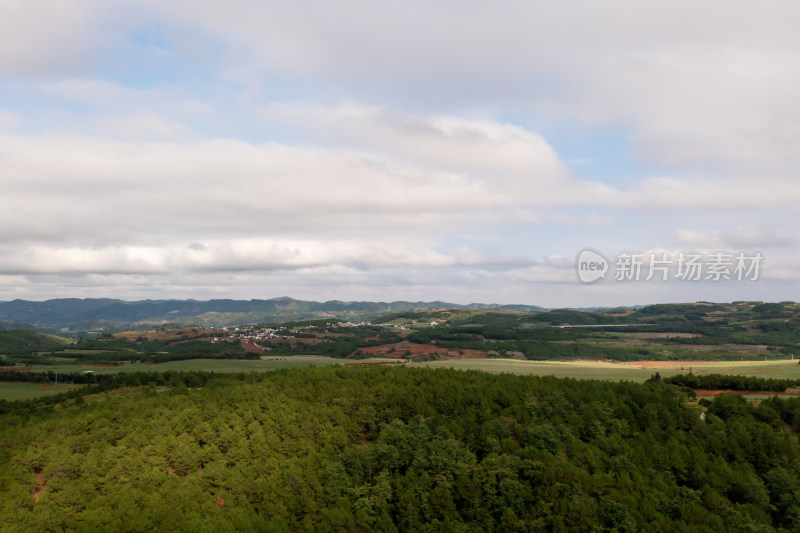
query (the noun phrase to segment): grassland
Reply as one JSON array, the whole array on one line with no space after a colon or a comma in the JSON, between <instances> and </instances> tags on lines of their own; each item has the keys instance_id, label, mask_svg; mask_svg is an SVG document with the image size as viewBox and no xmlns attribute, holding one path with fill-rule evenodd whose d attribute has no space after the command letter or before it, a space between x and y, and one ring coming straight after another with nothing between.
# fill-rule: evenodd
<instances>
[{"instance_id":1,"label":"grassland","mask_svg":"<svg viewBox=\"0 0 800 533\"><path fill-rule=\"evenodd\" d=\"M481 370L491 373L508 373L526 375L550 375L583 379L644 381L658 371L664 377L691 371L698 374L707 373L741 375L770 378L787 378L800 379L800 367L797 360L703 362L704 361L642 361L628 362L584 361L529 361L509 359L454 359L425 362L410 362L408 366L440 367ZM275 369L352 363L353 361L321 356L292 356L250 360L202 359L169 362L160 364L130 363L114 366L68 364L31 366L29 371L80 372L90 370L100 374L123 372L156 371L256 372L271 371ZM386 362L386 359L365 359L356 363Z\"/></svg>"},{"instance_id":2,"label":"grassland","mask_svg":"<svg viewBox=\"0 0 800 533\"><path fill-rule=\"evenodd\" d=\"M266 358L258 360L220 359L198 359L177 361L155 364L136 362L125 363L120 365L72 364L33 365L25 370L36 372L53 372L66 373L92 371L98 374L106 374L136 372L194 371L217 372L257 372L270 371L282 368L288 368L310 366L324 366L343 363L343 359L320 356L296 356L281 358Z\"/></svg>"},{"instance_id":3,"label":"grassland","mask_svg":"<svg viewBox=\"0 0 800 533\"><path fill-rule=\"evenodd\" d=\"M75 373L90 371L100 374L127 373L134 372L199 371L223 373L242 372L265 372L285 368L316 366L326 366L346 362L338 358L315 356L298 356L282 358L266 358L262 360L243 360L203 359L167 362L162 364L128 363L117 366L109 366L85 364L36 365L26 368L26 371L42 372ZM0 382L0 399L9 401L32 398L64 392L77 386L60 384L56 386L28 383Z\"/></svg>"},{"instance_id":4,"label":"grassland","mask_svg":"<svg viewBox=\"0 0 800 533\"><path fill-rule=\"evenodd\" d=\"M742 375L769 378L787 378L800 379L800 367L797 360L761 361L688 362L640 361L625 363L594 361L526 361L506 359L463 359L461 360L444 360L408 364L412 366L440 367L481 370L492 373L505 373L539 375L549 375L582 379L593 379L615 381L624 380L638 382L644 382L658 371L663 377L690 372L689 368L695 373Z\"/></svg>"},{"instance_id":5,"label":"grassland","mask_svg":"<svg viewBox=\"0 0 800 533\"><path fill-rule=\"evenodd\" d=\"M31 399L38 397L52 395L66 392L72 389L80 387L80 385L62 384L55 385L49 384L23 383L9 382L0 382L0 399L10 401Z\"/></svg>"},{"instance_id":6,"label":"grassland","mask_svg":"<svg viewBox=\"0 0 800 533\"><path fill-rule=\"evenodd\" d=\"M425 362L412 362L407 364L414 367L451 368L467 370L479 370L491 373L506 373L526 375L549 375L581 379L644 382L658 371L664 377L691 372L698 374L725 374L772 378L785 378L800 379L800 366L797 360L703 362L699 361L642 361L628 362L584 361L529 361L509 359L453 359ZM230 372L264 372L287 368L344 364L352 361L320 356L292 356L286 357L265 357L259 360L201 359L169 362L160 364L128 363L117 366L63 364L59 365L44 365L29 367L31 371L48 371L65 373L91 370L99 374L146 371L201 371L225 373ZM37 384L0 382L0 399L11 400L31 398L65 391L69 385L60 385L56 388ZM386 359L369 359L357 362L386 362Z\"/></svg>"}]
</instances>

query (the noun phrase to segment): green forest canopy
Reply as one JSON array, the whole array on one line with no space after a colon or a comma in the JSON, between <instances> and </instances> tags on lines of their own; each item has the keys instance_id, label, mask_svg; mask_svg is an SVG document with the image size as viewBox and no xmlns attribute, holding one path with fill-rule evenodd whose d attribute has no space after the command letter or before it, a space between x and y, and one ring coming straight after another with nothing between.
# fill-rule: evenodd
<instances>
[{"instance_id":1,"label":"green forest canopy","mask_svg":"<svg viewBox=\"0 0 800 533\"><path fill-rule=\"evenodd\" d=\"M294 531L298 530L535 531L794 531L800 523L800 399L767 399L756 407L737 396L719 396L709 406L702 421L700 408L687 405L681 389L659 381L641 385L445 370L375 367L331 367L234 376L174 374L167 390L149 385L81 395L53 404L46 400L19 404L0 418L0 531L71 530Z\"/></svg>"}]
</instances>

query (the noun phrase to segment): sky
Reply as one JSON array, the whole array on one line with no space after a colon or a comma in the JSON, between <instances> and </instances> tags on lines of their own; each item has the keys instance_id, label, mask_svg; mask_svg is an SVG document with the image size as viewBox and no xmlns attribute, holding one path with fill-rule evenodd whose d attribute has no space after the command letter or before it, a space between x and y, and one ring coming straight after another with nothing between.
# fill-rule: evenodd
<instances>
[{"instance_id":1,"label":"sky","mask_svg":"<svg viewBox=\"0 0 800 533\"><path fill-rule=\"evenodd\" d=\"M0 300L109 297L131 300L290 297L315 300L430 300L582 307L701 301L798 300L800 196L800 6L797 2L581 1L430 1L100 0L2 0L0 12ZM578 255L589 248L606 261L606 276L590 284L580 280ZM680 276L680 259L700 255L700 279ZM627 270L630 255L642 260L640 277ZM665 277L649 263L658 259L671 265ZM737 271L737 256L750 260L749 271Z\"/></svg>"}]
</instances>

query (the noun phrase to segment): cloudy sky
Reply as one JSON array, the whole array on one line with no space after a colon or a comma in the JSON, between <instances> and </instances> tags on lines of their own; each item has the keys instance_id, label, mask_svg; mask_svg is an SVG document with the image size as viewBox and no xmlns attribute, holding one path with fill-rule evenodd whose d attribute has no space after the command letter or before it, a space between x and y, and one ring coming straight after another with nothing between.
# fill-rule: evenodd
<instances>
[{"instance_id":1,"label":"cloudy sky","mask_svg":"<svg viewBox=\"0 0 800 533\"><path fill-rule=\"evenodd\" d=\"M800 300L800 209L800 4L792 1L688 2L351 1L175 0L2 0L0 12L0 300L64 297L169 298L269 298L284 295L311 300L434 300L562 306L631 305L664 301ZM683 280L669 272L668 281L642 280L616 281L614 260L620 252L667 254L670 261L684 253L763 254L758 279ZM575 256L590 247L611 260L607 278L591 285L578 281Z\"/></svg>"}]
</instances>

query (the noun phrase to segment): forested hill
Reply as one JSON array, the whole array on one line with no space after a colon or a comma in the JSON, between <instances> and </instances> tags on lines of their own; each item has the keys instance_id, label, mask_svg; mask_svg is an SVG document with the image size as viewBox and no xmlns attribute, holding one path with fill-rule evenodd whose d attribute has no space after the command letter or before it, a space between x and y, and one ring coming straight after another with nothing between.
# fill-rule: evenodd
<instances>
[{"instance_id":1,"label":"forested hill","mask_svg":"<svg viewBox=\"0 0 800 533\"><path fill-rule=\"evenodd\" d=\"M0 353L27 353L40 350L50 350L62 347L73 341L52 335L41 334L27 330L12 330L10 331L0 331Z\"/></svg>"},{"instance_id":2,"label":"forested hill","mask_svg":"<svg viewBox=\"0 0 800 533\"><path fill-rule=\"evenodd\" d=\"M236 300L222 299L205 301L191 300L158 300L128 301L109 299L55 299L41 302L20 300L0 302L0 324L15 324L4 329L20 328L20 324L40 326L64 326L82 324L86 326L119 326L140 323L158 324L167 323L217 326L260 322L271 323L318 318L359 318L379 316L389 310L398 311L425 308L491 309L500 308L521 311L539 311L543 309L535 306L480 304L461 305L438 301L430 302L409 302L405 301L383 302L345 302L336 300L324 302L304 301L286 297L265 300Z\"/></svg>"},{"instance_id":3,"label":"forested hill","mask_svg":"<svg viewBox=\"0 0 800 533\"><path fill-rule=\"evenodd\" d=\"M264 300L157 300L127 301L112 299L54 299L41 302L20 300L0 302L0 329L33 329L44 332L72 334L88 330L110 331L165 326L189 326L216 327L249 324L272 324L296 321L340 319L354 322L382 320L407 316L428 317L430 322L439 311L449 310L515 313L525 317L524 322L559 325L563 324L589 326L624 324L670 324L688 322L703 324L749 324L753 321L800 319L800 305L790 302L770 303L756 302L664 304L626 308L547 309L533 305L506 305L475 303L462 305L439 301L348 302L335 300L323 302L296 300L288 296Z\"/></svg>"},{"instance_id":4,"label":"forested hill","mask_svg":"<svg viewBox=\"0 0 800 533\"><path fill-rule=\"evenodd\" d=\"M717 396L701 417L702 408L688 404L682 389L659 381L641 385L424 369L373 367L332 367L235 376L173 375L170 386L114 389L51 404L52 398L14 406L0 420L0 531L147 531L154 530L215 531L683 531L687 532L796 531L800 520L800 399L766 399L756 407L737 396Z\"/></svg>"}]
</instances>

